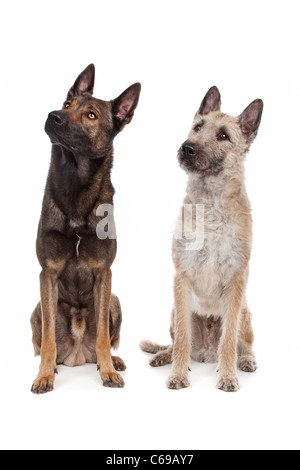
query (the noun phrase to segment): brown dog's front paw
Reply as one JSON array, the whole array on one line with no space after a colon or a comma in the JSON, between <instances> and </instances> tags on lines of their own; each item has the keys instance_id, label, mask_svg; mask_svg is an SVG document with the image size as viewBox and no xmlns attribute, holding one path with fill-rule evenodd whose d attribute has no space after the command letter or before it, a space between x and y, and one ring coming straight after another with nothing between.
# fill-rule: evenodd
<instances>
[{"instance_id":1,"label":"brown dog's front paw","mask_svg":"<svg viewBox=\"0 0 300 470\"><path fill-rule=\"evenodd\" d=\"M171 376L168 381L167 384L167 385L169 389L178 390L185 388L188 388L190 385L189 381L187 377L177 376Z\"/></svg>"},{"instance_id":2,"label":"brown dog's front paw","mask_svg":"<svg viewBox=\"0 0 300 470\"><path fill-rule=\"evenodd\" d=\"M37 394L44 394L53 391L54 387L54 382L55 378L54 374L52 375L47 376L41 377L43 376L38 376L36 380L35 380L31 389L32 393Z\"/></svg>"},{"instance_id":3,"label":"brown dog's front paw","mask_svg":"<svg viewBox=\"0 0 300 470\"><path fill-rule=\"evenodd\" d=\"M240 388L238 379L235 377L225 377L224 379L222 376L218 383L217 388L225 392L237 392Z\"/></svg>"},{"instance_id":4,"label":"brown dog's front paw","mask_svg":"<svg viewBox=\"0 0 300 470\"><path fill-rule=\"evenodd\" d=\"M103 386L105 387L114 388L122 388L126 385L121 375L116 372L100 372L100 375L103 382Z\"/></svg>"}]
</instances>

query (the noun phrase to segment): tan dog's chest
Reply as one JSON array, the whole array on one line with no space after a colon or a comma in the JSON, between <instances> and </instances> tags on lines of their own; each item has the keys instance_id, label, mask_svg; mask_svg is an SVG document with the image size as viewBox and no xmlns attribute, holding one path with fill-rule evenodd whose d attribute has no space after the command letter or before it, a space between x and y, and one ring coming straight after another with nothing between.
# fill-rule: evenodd
<instances>
[{"instance_id":1,"label":"tan dog's chest","mask_svg":"<svg viewBox=\"0 0 300 470\"><path fill-rule=\"evenodd\" d=\"M245 242L239 234L239 225L235 218L230 218L214 207L204 207L204 222L203 226L204 232L203 241L198 250L191 249L193 241L185 238L184 234L182 240L174 240L174 245L173 249L176 268L183 273L188 278L191 291L190 300L190 307L191 311L208 317L212 315L216 317L221 316L224 311L224 290L240 267L243 261L245 250ZM193 217L194 212L186 211L185 216Z\"/></svg>"}]
</instances>

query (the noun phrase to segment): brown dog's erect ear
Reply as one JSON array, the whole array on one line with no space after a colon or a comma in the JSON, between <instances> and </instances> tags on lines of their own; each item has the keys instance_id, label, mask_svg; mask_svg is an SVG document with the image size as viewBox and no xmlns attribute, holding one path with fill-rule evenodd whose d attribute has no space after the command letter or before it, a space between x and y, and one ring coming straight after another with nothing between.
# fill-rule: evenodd
<instances>
[{"instance_id":1,"label":"brown dog's erect ear","mask_svg":"<svg viewBox=\"0 0 300 470\"><path fill-rule=\"evenodd\" d=\"M76 96L79 96L86 92L93 94L94 89L95 75L95 66L91 63L78 77L73 86L70 90L68 94L67 99L70 99Z\"/></svg>"},{"instance_id":2,"label":"brown dog's erect ear","mask_svg":"<svg viewBox=\"0 0 300 470\"><path fill-rule=\"evenodd\" d=\"M244 111L239 118L239 122L243 135L248 139L254 134L253 138L256 136L261 121L263 110L264 105L262 100L258 99L249 105Z\"/></svg>"},{"instance_id":3,"label":"brown dog's erect ear","mask_svg":"<svg viewBox=\"0 0 300 470\"><path fill-rule=\"evenodd\" d=\"M219 91L217 87L215 86L209 90L204 99L202 103L198 112L198 114L204 116L212 112L216 111L220 111L221 107L221 96Z\"/></svg>"},{"instance_id":4,"label":"brown dog's erect ear","mask_svg":"<svg viewBox=\"0 0 300 470\"><path fill-rule=\"evenodd\" d=\"M125 126L125 125L130 123L134 115L134 112L138 104L141 90L141 83L136 83L130 87L117 98L112 101L112 111L114 118L115 125L118 132L122 130Z\"/></svg>"}]
</instances>

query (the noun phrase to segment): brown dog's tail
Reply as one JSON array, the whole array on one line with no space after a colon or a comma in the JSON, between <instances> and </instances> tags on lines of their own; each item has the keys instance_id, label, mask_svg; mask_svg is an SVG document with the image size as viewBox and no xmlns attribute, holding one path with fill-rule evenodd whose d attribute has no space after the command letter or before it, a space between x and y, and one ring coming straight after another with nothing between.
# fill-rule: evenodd
<instances>
[{"instance_id":1,"label":"brown dog's tail","mask_svg":"<svg viewBox=\"0 0 300 470\"><path fill-rule=\"evenodd\" d=\"M159 345L150 341L146 340L140 342L140 347L142 351L152 354L155 354L161 351L164 351L168 349L169 347L170 346L165 346Z\"/></svg>"}]
</instances>

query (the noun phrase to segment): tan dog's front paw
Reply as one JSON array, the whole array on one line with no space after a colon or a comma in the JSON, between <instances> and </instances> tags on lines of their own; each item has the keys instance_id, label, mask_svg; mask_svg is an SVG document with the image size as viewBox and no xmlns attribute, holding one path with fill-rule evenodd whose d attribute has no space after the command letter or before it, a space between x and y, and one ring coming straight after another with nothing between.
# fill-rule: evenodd
<instances>
[{"instance_id":1,"label":"tan dog's front paw","mask_svg":"<svg viewBox=\"0 0 300 470\"><path fill-rule=\"evenodd\" d=\"M239 382L237 378L238 377L221 377L218 383L217 388L225 392L237 392L240 388Z\"/></svg>"},{"instance_id":2,"label":"tan dog's front paw","mask_svg":"<svg viewBox=\"0 0 300 470\"><path fill-rule=\"evenodd\" d=\"M53 391L54 387L55 376L56 375L53 374L46 376L38 376L34 382L32 387L31 389L32 393L37 394L44 394Z\"/></svg>"},{"instance_id":3,"label":"tan dog's front paw","mask_svg":"<svg viewBox=\"0 0 300 470\"><path fill-rule=\"evenodd\" d=\"M123 379L120 374L119 375L116 371L114 372L100 372L100 375L103 382L103 386L105 387L114 388L122 388L126 385Z\"/></svg>"},{"instance_id":4,"label":"tan dog's front paw","mask_svg":"<svg viewBox=\"0 0 300 470\"><path fill-rule=\"evenodd\" d=\"M168 381L167 384L167 385L169 389L178 390L185 388L188 388L190 385L189 381L187 377L179 376L171 376Z\"/></svg>"}]
</instances>

